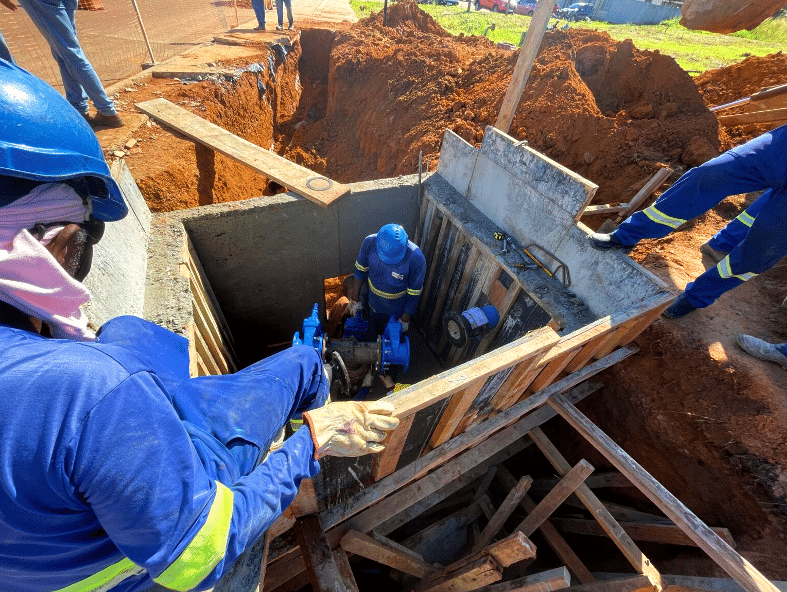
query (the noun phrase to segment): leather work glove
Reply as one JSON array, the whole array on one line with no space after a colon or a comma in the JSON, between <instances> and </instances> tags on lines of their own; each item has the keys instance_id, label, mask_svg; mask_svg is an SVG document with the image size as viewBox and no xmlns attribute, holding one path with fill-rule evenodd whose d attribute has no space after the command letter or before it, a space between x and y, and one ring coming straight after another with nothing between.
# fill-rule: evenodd
<instances>
[{"instance_id":1,"label":"leather work glove","mask_svg":"<svg viewBox=\"0 0 787 592\"><path fill-rule=\"evenodd\" d=\"M400 323L402 328L402 334L407 333L407 332L409 328L409 322L401 321L400 319Z\"/></svg>"},{"instance_id":2,"label":"leather work glove","mask_svg":"<svg viewBox=\"0 0 787 592\"><path fill-rule=\"evenodd\" d=\"M389 432L397 427L399 420L393 416L394 408L390 403L379 401L361 402L350 401L332 403L316 409L304 412L303 417L310 429L315 448L315 458L326 456L355 457L382 451L385 447L381 444Z\"/></svg>"},{"instance_id":3,"label":"leather work glove","mask_svg":"<svg viewBox=\"0 0 787 592\"><path fill-rule=\"evenodd\" d=\"M361 303L354 300L350 300L348 308L348 313L350 317L354 317L361 309Z\"/></svg>"}]
</instances>

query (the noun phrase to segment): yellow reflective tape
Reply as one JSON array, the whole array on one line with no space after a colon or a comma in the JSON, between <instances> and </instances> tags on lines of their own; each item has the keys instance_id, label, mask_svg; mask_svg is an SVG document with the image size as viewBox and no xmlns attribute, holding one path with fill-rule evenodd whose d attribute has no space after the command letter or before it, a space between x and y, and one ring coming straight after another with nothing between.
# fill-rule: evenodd
<instances>
[{"instance_id":1,"label":"yellow reflective tape","mask_svg":"<svg viewBox=\"0 0 787 592\"><path fill-rule=\"evenodd\" d=\"M407 293L408 295L417 296L421 294L422 290L420 289L417 290L409 289L408 288Z\"/></svg>"},{"instance_id":2,"label":"yellow reflective tape","mask_svg":"<svg viewBox=\"0 0 787 592\"><path fill-rule=\"evenodd\" d=\"M643 211L647 217L656 223L664 225L674 229L686 222L687 220L669 216L660 211L653 205Z\"/></svg>"},{"instance_id":3,"label":"yellow reflective tape","mask_svg":"<svg viewBox=\"0 0 787 592\"><path fill-rule=\"evenodd\" d=\"M368 265L367 267L361 266L356 260L355 265L356 269L360 270L358 271L367 272L369 269Z\"/></svg>"},{"instance_id":4,"label":"yellow reflective tape","mask_svg":"<svg viewBox=\"0 0 787 592\"><path fill-rule=\"evenodd\" d=\"M757 276L758 274L750 272L739 274L732 273L730 262L729 264L729 254L717 264L717 271L722 279L731 279L733 277L745 282Z\"/></svg>"},{"instance_id":5,"label":"yellow reflective tape","mask_svg":"<svg viewBox=\"0 0 787 592\"><path fill-rule=\"evenodd\" d=\"M380 290L376 288L372 285L371 280L369 280L369 286L372 292L378 296L387 299L395 299L399 298L403 296L408 292L402 291L398 293L388 293Z\"/></svg>"},{"instance_id":6,"label":"yellow reflective tape","mask_svg":"<svg viewBox=\"0 0 787 592\"><path fill-rule=\"evenodd\" d=\"M751 227L754 221L754 218L745 211L735 218L745 225L749 227Z\"/></svg>"},{"instance_id":7,"label":"yellow reflective tape","mask_svg":"<svg viewBox=\"0 0 787 592\"><path fill-rule=\"evenodd\" d=\"M225 486L217 481L217 491L206 522L177 559L158 577L154 578L155 582L167 588L179 591L187 591L192 589L205 579L225 555L233 508L233 492Z\"/></svg>"},{"instance_id":8,"label":"yellow reflective tape","mask_svg":"<svg viewBox=\"0 0 787 592\"><path fill-rule=\"evenodd\" d=\"M113 564L90 577L53 592L103 592L109 590L125 579L138 575L146 571L144 568L137 566L128 558L124 558L120 562Z\"/></svg>"}]
</instances>

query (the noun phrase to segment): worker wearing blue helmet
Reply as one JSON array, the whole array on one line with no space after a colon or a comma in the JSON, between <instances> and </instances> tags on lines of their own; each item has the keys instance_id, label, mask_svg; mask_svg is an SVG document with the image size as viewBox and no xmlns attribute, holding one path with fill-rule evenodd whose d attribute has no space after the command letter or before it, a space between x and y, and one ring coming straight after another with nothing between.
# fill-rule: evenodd
<instances>
[{"instance_id":1,"label":"worker wearing blue helmet","mask_svg":"<svg viewBox=\"0 0 787 592\"><path fill-rule=\"evenodd\" d=\"M143 319L127 316L110 320L94 334L80 308L91 296L78 279L87 273L90 247L101 238L101 224L121 219L128 212L121 191L109 173L101 148L86 121L54 89L9 62L0 60L0 344L0 542L0 590L23 592L143 591L158 584L174 591L211 589L239 556L259 538L295 497L301 480L317 474L321 455L357 456L382 450L381 442L397 422L391 404L351 402L324 404L329 389L321 360L312 347L295 347L230 375L189 377L188 340ZM302 411L305 425L274 451L271 443L290 417Z\"/></svg>"}]
</instances>

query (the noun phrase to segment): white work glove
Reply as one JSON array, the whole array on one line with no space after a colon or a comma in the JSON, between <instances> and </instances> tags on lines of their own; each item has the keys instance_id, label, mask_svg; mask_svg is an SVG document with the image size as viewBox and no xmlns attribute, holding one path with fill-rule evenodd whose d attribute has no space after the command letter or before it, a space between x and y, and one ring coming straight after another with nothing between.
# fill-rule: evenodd
<instances>
[{"instance_id":1,"label":"white work glove","mask_svg":"<svg viewBox=\"0 0 787 592\"><path fill-rule=\"evenodd\" d=\"M350 300L348 308L348 313L350 317L354 317L361 308L361 303L357 301L351 300Z\"/></svg>"},{"instance_id":2,"label":"white work glove","mask_svg":"<svg viewBox=\"0 0 787 592\"><path fill-rule=\"evenodd\" d=\"M386 437L388 432L396 428L399 423L399 419L393 416L394 406L384 401L359 402L349 401L331 403L320 408L304 412L302 417L309 427L316 449L315 458L326 456L355 457L382 451L385 447L381 443Z\"/></svg>"},{"instance_id":3,"label":"white work glove","mask_svg":"<svg viewBox=\"0 0 787 592\"><path fill-rule=\"evenodd\" d=\"M407 332L409 328L409 322L401 321L400 319L400 323L402 328L402 334L407 333Z\"/></svg>"}]
</instances>

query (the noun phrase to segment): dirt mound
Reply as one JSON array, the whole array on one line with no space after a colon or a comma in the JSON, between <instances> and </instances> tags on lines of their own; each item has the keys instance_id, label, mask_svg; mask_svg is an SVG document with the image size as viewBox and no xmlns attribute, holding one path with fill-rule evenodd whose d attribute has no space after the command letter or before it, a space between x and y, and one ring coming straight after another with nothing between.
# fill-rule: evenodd
<instances>
[{"instance_id":1,"label":"dirt mound","mask_svg":"<svg viewBox=\"0 0 787 592\"><path fill-rule=\"evenodd\" d=\"M754 56L727 67L707 71L694 80L708 107L724 104L746 97L766 88L787 83L787 55L781 52L762 57ZM766 132L769 126L749 124L723 129L720 135L721 146L724 151ZM731 108L718 112L719 116L742 112L742 108Z\"/></svg>"},{"instance_id":2,"label":"dirt mound","mask_svg":"<svg viewBox=\"0 0 787 592\"><path fill-rule=\"evenodd\" d=\"M433 169L437 159L443 130L449 128L471 143L480 144L486 126L494 123L519 53L495 48L485 37L450 37L412 1L393 4L388 19L396 27L382 27L380 13L359 23L351 30L336 36L330 58L324 118L301 126L287 142L286 156L345 182L414 173L420 150ZM660 162L681 166L687 146L701 141L713 155L719 146L716 120L705 107L690 77L668 56L637 50L630 41L617 42L605 33L586 30L548 32L509 133L600 185L597 202L627 198Z\"/></svg>"}]
</instances>

